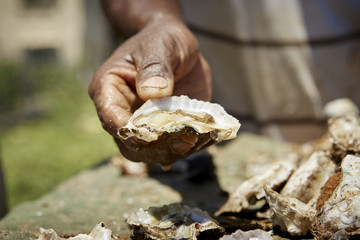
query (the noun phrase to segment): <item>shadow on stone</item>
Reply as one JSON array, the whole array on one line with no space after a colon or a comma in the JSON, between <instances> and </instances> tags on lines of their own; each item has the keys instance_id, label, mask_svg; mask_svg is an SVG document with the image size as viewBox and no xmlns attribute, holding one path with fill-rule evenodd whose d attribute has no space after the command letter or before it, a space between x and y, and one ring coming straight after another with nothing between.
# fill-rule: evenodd
<instances>
[{"instance_id":1,"label":"shadow on stone","mask_svg":"<svg viewBox=\"0 0 360 240\"><path fill-rule=\"evenodd\" d=\"M208 212L211 216L228 200L228 193L223 190L220 185L217 178L215 166L213 162L213 157L208 152L204 150L189 157L176 162L169 171L163 171L160 166L156 165L149 176L172 188L180 194L182 198L182 204L184 204L192 207L196 207Z\"/></svg>"}]
</instances>

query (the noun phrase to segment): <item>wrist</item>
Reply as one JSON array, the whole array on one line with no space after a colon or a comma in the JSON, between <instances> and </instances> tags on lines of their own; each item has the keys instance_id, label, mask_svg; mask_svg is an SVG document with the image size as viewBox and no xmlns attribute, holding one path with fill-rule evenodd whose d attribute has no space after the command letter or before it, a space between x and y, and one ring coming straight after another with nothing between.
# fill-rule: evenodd
<instances>
[{"instance_id":1,"label":"wrist","mask_svg":"<svg viewBox=\"0 0 360 240\"><path fill-rule=\"evenodd\" d=\"M180 2L177 0L102 0L102 5L107 16L114 27L118 32L127 36L133 35L141 30L153 22L161 21L165 21L167 19L175 19L182 22L182 16Z\"/></svg>"},{"instance_id":2,"label":"wrist","mask_svg":"<svg viewBox=\"0 0 360 240\"><path fill-rule=\"evenodd\" d=\"M152 14L139 20L135 27L136 27L136 31L138 32L147 27L152 25L165 24L181 24L185 25L185 24L181 16L173 14L165 13L160 11L158 12L152 13Z\"/></svg>"}]
</instances>

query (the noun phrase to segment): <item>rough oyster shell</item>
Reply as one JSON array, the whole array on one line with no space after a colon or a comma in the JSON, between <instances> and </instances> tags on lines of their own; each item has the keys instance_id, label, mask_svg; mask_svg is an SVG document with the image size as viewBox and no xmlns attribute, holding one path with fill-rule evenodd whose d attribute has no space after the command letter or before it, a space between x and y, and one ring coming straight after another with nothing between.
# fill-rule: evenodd
<instances>
[{"instance_id":1,"label":"rough oyster shell","mask_svg":"<svg viewBox=\"0 0 360 240\"><path fill-rule=\"evenodd\" d=\"M256 176L242 183L235 191L230 197L226 203L222 206L220 210L216 212L216 215L219 215L223 213L228 212L236 213L246 209L251 205L255 204L258 200L265 197L265 193L263 187L265 185L272 189L276 189L280 186L287 180L294 170L296 166L294 162L288 161L290 162L280 162L275 164L265 172L261 175Z\"/></svg>"},{"instance_id":2,"label":"rough oyster shell","mask_svg":"<svg viewBox=\"0 0 360 240\"><path fill-rule=\"evenodd\" d=\"M348 98L341 98L328 102L324 107L324 113L328 118L332 118L337 116L344 115L349 113L353 113L357 115L359 114L359 110L357 106Z\"/></svg>"},{"instance_id":3,"label":"rough oyster shell","mask_svg":"<svg viewBox=\"0 0 360 240\"><path fill-rule=\"evenodd\" d=\"M328 130L333 146L332 154L333 154L336 160L340 162L347 154L360 154L360 119L357 115L351 114L342 115L329 120L329 130Z\"/></svg>"},{"instance_id":4,"label":"rough oyster shell","mask_svg":"<svg viewBox=\"0 0 360 240\"><path fill-rule=\"evenodd\" d=\"M137 213L132 213L127 220L127 222L132 228L132 235L141 239L196 239L197 235L211 233L211 237L217 237L217 238L223 234L225 230L213 219L205 212L197 208L191 208L186 205L182 206L176 202L175 204L165 205L162 207L151 207L145 210L141 208Z\"/></svg>"},{"instance_id":5,"label":"rough oyster shell","mask_svg":"<svg viewBox=\"0 0 360 240\"><path fill-rule=\"evenodd\" d=\"M140 154L144 154L143 162L158 162L164 165L170 165L177 160L183 158L212 144L218 142L236 137L240 124L237 119L227 114L223 108L218 104L210 103L188 98L187 96L175 96L158 99L153 99L149 100L137 110L129 120L127 125L118 131L119 136L122 140L127 142L127 145ZM186 152L178 152L171 146L180 140L184 141L189 136L193 136L197 137L197 143Z\"/></svg>"},{"instance_id":6,"label":"rough oyster shell","mask_svg":"<svg viewBox=\"0 0 360 240\"><path fill-rule=\"evenodd\" d=\"M301 236L306 234L311 228L312 223L316 213L315 209L308 205L303 203L295 198L286 197L274 191L269 188L265 187L266 199L271 209L274 213L273 218L273 226L279 226L283 232L287 232L293 236Z\"/></svg>"},{"instance_id":7,"label":"rough oyster shell","mask_svg":"<svg viewBox=\"0 0 360 240\"><path fill-rule=\"evenodd\" d=\"M302 164L291 176L284 187L281 191L281 195L288 197L292 197L297 199L304 203L312 205L315 204L321 192L321 188L326 182L330 176L335 172L336 166L334 162L329 158L325 152L321 151L317 151L312 154L309 159Z\"/></svg>"},{"instance_id":8,"label":"rough oyster shell","mask_svg":"<svg viewBox=\"0 0 360 240\"><path fill-rule=\"evenodd\" d=\"M40 228L40 234L38 240L62 240L66 239L71 240L113 240L117 239L112 236L112 231L106 228L105 227L103 223L98 223L92 230L89 234L80 234L74 237L66 238L62 238L58 236L56 232L52 229L44 230L46 229Z\"/></svg>"},{"instance_id":9,"label":"rough oyster shell","mask_svg":"<svg viewBox=\"0 0 360 240\"><path fill-rule=\"evenodd\" d=\"M247 178L251 178L265 174L268 170L272 168L278 164L284 162L290 162L294 164L294 166L297 166L301 160L301 159L300 155L296 152L294 152L294 150L292 146L287 146L284 148L282 148L272 153L262 154L256 156L246 163L245 170L245 174Z\"/></svg>"},{"instance_id":10,"label":"rough oyster shell","mask_svg":"<svg viewBox=\"0 0 360 240\"><path fill-rule=\"evenodd\" d=\"M246 231L238 230L232 234L223 236L220 240L272 240L273 238L270 232L265 232L267 231L257 229L257 230Z\"/></svg>"},{"instance_id":11,"label":"rough oyster shell","mask_svg":"<svg viewBox=\"0 0 360 240\"><path fill-rule=\"evenodd\" d=\"M312 229L313 234L320 239L327 239L340 230L344 230L348 232L357 231L359 232L360 228L360 158L352 155L348 155L342 160L341 169L342 177L340 183L335 190L330 198L326 201L324 205L317 214Z\"/></svg>"}]
</instances>

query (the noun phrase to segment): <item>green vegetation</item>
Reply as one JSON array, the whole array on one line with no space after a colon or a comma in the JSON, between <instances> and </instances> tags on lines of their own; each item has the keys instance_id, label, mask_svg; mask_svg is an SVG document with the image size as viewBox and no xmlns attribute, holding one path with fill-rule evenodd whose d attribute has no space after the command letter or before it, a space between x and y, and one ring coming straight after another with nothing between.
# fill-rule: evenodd
<instances>
[{"instance_id":1,"label":"green vegetation","mask_svg":"<svg viewBox=\"0 0 360 240\"><path fill-rule=\"evenodd\" d=\"M1 155L7 193L8 204L10 208L22 202L34 199L50 191L58 184L79 171L97 164L118 152L110 136L102 129L94 108L93 104L87 94L87 86L80 81L80 75L76 72L56 66L46 65L29 67L25 69L8 64L0 66L0 116L9 116L6 122L14 124L6 126L2 125L0 129L1 137ZM21 116L21 112L31 112L32 110L38 114L32 114ZM20 120L16 113L20 113Z\"/></svg>"}]
</instances>

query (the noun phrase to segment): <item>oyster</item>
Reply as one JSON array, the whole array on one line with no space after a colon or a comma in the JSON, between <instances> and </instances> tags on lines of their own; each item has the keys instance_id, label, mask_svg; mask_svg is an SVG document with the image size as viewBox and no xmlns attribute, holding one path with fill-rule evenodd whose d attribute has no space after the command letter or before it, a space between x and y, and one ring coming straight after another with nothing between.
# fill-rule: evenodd
<instances>
[{"instance_id":1,"label":"oyster","mask_svg":"<svg viewBox=\"0 0 360 240\"><path fill-rule=\"evenodd\" d=\"M360 235L360 230L352 232L348 232L344 230L340 230L335 234L332 236L331 235L331 240L358 240Z\"/></svg>"},{"instance_id":2,"label":"oyster","mask_svg":"<svg viewBox=\"0 0 360 240\"><path fill-rule=\"evenodd\" d=\"M330 198L325 203L316 216L312 229L313 234L320 239L328 239L338 231L343 230L350 233L357 231L359 234L360 228L360 158L352 155L347 155L343 160L341 164L341 171L342 175L341 180Z\"/></svg>"},{"instance_id":3,"label":"oyster","mask_svg":"<svg viewBox=\"0 0 360 240\"><path fill-rule=\"evenodd\" d=\"M232 234L223 236L220 240L254 240L272 240L273 238L270 232L265 232L267 231L257 229L257 230L246 231L238 230Z\"/></svg>"},{"instance_id":4,"label":"oyster","mask_svg":"<svg viewBox=\"0 0 360 240\"><path fill-rule=\"evenodd\" d=\"M262 154L258 156L256 156L246 163L245 170L245 174L247 178L251 178L257 176L263 175L264 174L270 169L278 164L282 162L290 162L294 164L294 166L297 166L301 160L301 158L299 154L295 152L294 151L293 147L289 146L280 149L272 153Z\"/></svg>"},{"instance_id":5,"label":"oyster","mask_svg":"<svg viewBox=\"0 0 360 240\"><path fill-rule=\"evenodd\" d=\"M290 162L279 162L275 164L265 172L261 175L251 178L241 184L230 197L226 203L222 206L220 210L216 212L216 216L226 212L231 212L235 213L247 209L252 205L253 205L260 199L265 197L265 193L263 187L265 185L272 189L276 189L279 187L287 180L294 170L296 166L294 162L288 161Z\"/></svg>"},{"instance_id":6,"label":"oyster","mask_svg":"<svg viewBox=\"0 0 360 240\"><path fill-rule=\"evenodd\" d=\"M306 234L311 228L312 223L316 213L315 209L308 205L302 202L295 198L286 197L274 191L269 188L265 187L266 199L271 209L274 213L273 218L273 226L280 226L281 230L288 233L293 236L301 236Z\"/></svg>"},{"instance_id":7,"label":"oyster","mask_svg":"<svg viewBox=\"0 0 360 240\"><path fill-rule=\"evenodd\" d=\"M240 124L237 119L227 114L223 108L218 104L210 103L188 98L187 96L175 96L158 99L153 99L149 100L138 109L129 120L127 125L118 131L118 135L131 149L139 154L144 156L142 162L157 162L165 166L169 166L174 162L191 154L207 147L211 144L236 137ZM180 151L173 146L185 144L185 149Z\"/></svg>"},{"instance_id":8,"label":"oyster","mask_svg":"<svg viewBox=\"0 0 360 240\"><path fill-rule=\"evenodd\" d=\"M332 153L335 159L339 162L348 154L360 154L360 118L353 114L346 114L348 115L343 115L333 118L329 120L329 129L328 131L332 141L333 145Z\"/></svg>"},{"instance_id":9,"label":"oyster","mask_svg":"<svg viewBox=\"0 0 360 240\"><path fill-rule=\"evenodd\" d=\"M334 162L332 162L325 152L321 151L316 151L311 155L309 159L302 164L291 176L284 187L281 191L281 195L288 197L292 197L297 199L304 203L308 203L311 205L315 204L321 192L321 188L326 182L330 176L335 172L336 166Z\"/></svg>"},{"instance_id":10,"label":"oyster","mask_svg":"<svg viewBox=\"0 0 360 240\"><path fill-rule=\"evenodd\" d=\"M62 238L58 236L56 232L52 229L44 230L46 229L40 228L40 234L38 240L63 240L67 239L72 240L113 240L118 239L113 236L112 235L112 231L106 228L105 227L103 223L98 223L87 236L87 234L80 234L74 237L66 238Z\"/></svg>"},{"instance_id":11,"label":"oyster","mask_svg":"<svg viewBox=\"0 0 360 240\"><path fill-rule=\"evenodd\" d=\"M359 114L359 110L357 106L348 98L341 98L328 102L324 107L324 113L328 118L332 118L337 116L344 115L349 113L353 113L357 115Z\"/></svg>"},{"instance_id":12,"label":"oyster","mask_svg":"<svg viewBox=\"0 0 360 240\"><path fill-rule=\"evenodd\" d=\"M246 168L246 175L252 178L242 183L230 197L227 202L217 213L236 213L245 210L253 210L261 205L256 203L264 195L263 186L266 194L266 200L270 207L270 210L274 213L272 217L273 227L280 227L282 231L287 232L293 236L302 236L311 231L317 239L360 239L360 117L355 115L357 111L350 113L337 115L328 121L328 134L317 140L300 146L295 145L269 156L263 155L250 162ZM293 165L290 172L281 176L274 169L269 168L285 163ZM260 211L255 213L257 218L271 218L270 214ZM279 180L275 185L273 180ZM230 216L237 218L236 214Z\"/></svg>"},{"instance_id":13,"label":"oyster","mask_svg":"<svg viewBox=\"0 0 360 240\"><path fill-rule=\"evenodd\" d=\"M223 234L225 230L213 219L205 212L197 208L191 208L185 205L183 207L181 204L175 203L176 204L165 205L162 207L151 207L145 210L140 208L137 213L133 213L128 217L127 222L132 228L132 234L134 238L145 239L190 239L188 240L196 239L199 234L205 235L209 234L209 240L210 236L216 239Z\"/></svg>"}]
</instances>

